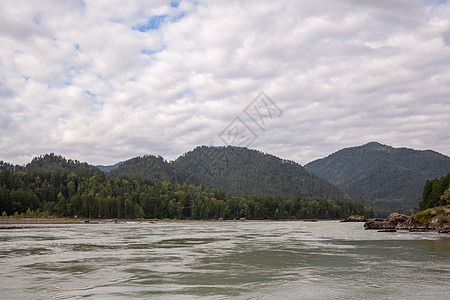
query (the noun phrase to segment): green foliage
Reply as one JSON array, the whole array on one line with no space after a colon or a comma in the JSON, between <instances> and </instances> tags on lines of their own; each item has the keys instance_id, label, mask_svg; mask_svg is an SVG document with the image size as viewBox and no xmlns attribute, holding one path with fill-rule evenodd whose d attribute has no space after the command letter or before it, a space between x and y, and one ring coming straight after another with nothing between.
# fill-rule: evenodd
<instances>
[{"instance_id":1,"label":"green foliage","mask_svg":"<svg viewBox=\"0 0 450 300\"><path fill-rule=\"evenodd\" d=\"M447 175L439 179L436 178L432 180L427 180L423 188L422 196L423 197L419 204L419 208L422 210L438 206L444 206L450 204L449 199L450 201L450 172L448 172Z\"/></svg>"},{"instance_id":2,"label":"green foliage","mask_svg":"<svg viewBox=\"0 0 450 300\"><path fill-rule=\"evenodd\" d=\"M117 168L124 163L123 161L121 162L119 162L113 165L106 166L102 165L97 165L96 167L101 171L105 173L108 173Z\"/></svg>"},{"instance_id":3,"label":"green foliage","mask_svg":"<svg viewBox=\"0 0 450 300\"><path fill-rule=\"evenodd\" d=\"M416 219L416 220L424 224L428 224L432 218L437 214L435 213L433 213L429 210L425 210L427 211L422 211L412 216Z\"/></svg>"},{"instance_id":4,"label":"green foliage","mask_svg":"<svg viewBox=\"0 0 450 300\"><path fill-rule=\"evenodd\" d=\"M354 200L352 197L320 178L312 174L294 162L285 160L254 150L236 147L211 147L201 146L181 156L173 162L167 162L162 157L148 156L134 158L123 163L117 168L111 170L110 176L118 178L122 176L135 176L151 180L163 180L177 182L187 182L206 185L235 195L252 196L274 196L293 197L298 196L312 198L317 197L331 199Z\"/></svg>"},{"instance_id":5,"label":"green foliage","mask_svg":"<svg viewBox=\"0 0 450 300\"><path fill-rule=\"evenodd\" d=\"M10 170L21 171L25 170L25 168L24 166L16 165L10 164L12 163L5 162L2 160L0 160L0 170Z\"/></svg>"},{"instance_id":6,"label":"green foliage","mask_svg":"<svg viewBox=\"0 0 450 300\"><path fill-rule=\"evenodd\" d=\"M242 196L228 194L216 189L197 184L147 180L124 176L117 178L106 178L103 172L91 173L81 169L77 174L64 171L49 171L42 168L28 172L15 172L11 170L0 170L0 210L15 217L50 217L48 216L95 218L143 218L212 219L287 219L291 218L304 219L312 218L319 219L338 219L353 214L358 214L372 217L376 214L371 208L358 203L339 200L309 199L298 197Z\"/></svg>"},{"instance_id":7,"label":"green foliage","mask_svg":"<svg viewBox=\"0 0 450 300\"><path fill-rule=\"evenodd\" d=\"M363 203L379 208L402 211L408 213L420 200L423 183L429 178L445 175L450 169L450 158L433 151L420 151L404 148L395 148L373 142L362 146L343 149L325 158L314 161L304 166L309 170L339 187L350 194L358 196Z\"/></svg>"},{"instance_id":8,"label":"green foliage","mask_svg":"<svg viewBox=\"0 0 450 300\"><path fill-rule=\"evenodd\" d=\"M33 158L31 162L25 166L25 171L32 171L36 170L43 169L51 171L57 171L80 172L85 172L92 173L97 172L100 170L96 167L86 163L82 163L77 160L67 159L59 155L55 155L54 153L50 153Z\"/></svg>"},{"instance_id":9,"label":"green foliage","mask_svg":"<svg viewBox=\"0 0 450 300\"><path fill-rule=\"evenodd\" d=\"M196 182L216 188L232 194L251 196L293 197L298 196L308 198L317 198L354 200L349 195L338 189L328 182L311 173L295 162L281 159L272 155L263 153L259 151L240 147L211 147L201 146L181 156L172 163L173 167L181 173L191 174Z\"/></svg>"}]
</instances>

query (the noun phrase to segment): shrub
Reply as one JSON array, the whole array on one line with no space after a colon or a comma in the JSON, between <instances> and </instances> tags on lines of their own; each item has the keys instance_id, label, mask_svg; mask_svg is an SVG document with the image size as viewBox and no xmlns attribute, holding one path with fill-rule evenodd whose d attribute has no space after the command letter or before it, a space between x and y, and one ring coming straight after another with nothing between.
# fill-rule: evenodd
<instances>
[{"instance_id":1,"label":"shrub","mask_svg":"<svg viewBox=\"0 0 450 300\"><path fill-rule=\"evenodd\" d=\"M413 218L420 222L424 224L428 224L430 222L431 218L433 218L436 214L431 213L431 211L427 210L428 211L423 211L418 213L415 215L413 215Z\"/></svg>"}]
</instances>

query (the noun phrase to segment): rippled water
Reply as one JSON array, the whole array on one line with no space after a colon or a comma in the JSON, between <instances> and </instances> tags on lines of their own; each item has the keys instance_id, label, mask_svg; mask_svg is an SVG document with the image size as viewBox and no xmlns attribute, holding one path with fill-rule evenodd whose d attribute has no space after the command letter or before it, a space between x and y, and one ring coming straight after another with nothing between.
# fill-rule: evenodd
<instances>
[{"instance_id":1,"label":"rippled water","mask_svg":"<svg viewBox=\"0 0 450 300\"><path fill-rule=\"evenodd\" d=\"M362 223L344 223L326 221L317 223L303 222L217 222L94 224L61 226L54 228L0 230L0 299L203 299L207 298L222 299L389 299L450 299L450 236L433 233L384 233L363 230Z\"/></svg>"}]
</instances>

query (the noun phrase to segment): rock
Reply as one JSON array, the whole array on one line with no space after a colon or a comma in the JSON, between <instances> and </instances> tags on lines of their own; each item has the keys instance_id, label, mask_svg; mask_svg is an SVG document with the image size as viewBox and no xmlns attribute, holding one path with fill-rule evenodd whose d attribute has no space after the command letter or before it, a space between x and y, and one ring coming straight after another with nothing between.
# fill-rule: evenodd
<instances>
[{"instance_id":1,"label":"rock","mask_svg":"<svg viewBox=\"0 0 450 300\"><path fill-rule=\"evenodd\" d=\"M387 229L383 230L378 230L378 232L397 232L397 230L393 229Z\"/></svg>"},{"instance_id":2,"label":"rock","mask_svg":"<svg viewBox=\"0 0 450 300\"><path fill-rule=\"evenodd\" d=\"M366 218L363 216L356 216L352 215L345 219L340 222L366 222Z\"/></svg>"},{"instance_id":3,"label":"rock","mask_svg":"<svg viewBox=\"0 0 450 300\"><path fill-rule=\"evenodd\" d=\"M425 230L429 229L427 224L424 224L415 219L411 217L409 217L405 222L401 223L396 226L396 229L419 230Z\"/></svg>"},{"instance_id":4,"label":"rock","mask_svg":"<svg viewBox=\"0 0 450 300\"><path fill-rule=\"evenodd\" d=\"M396 227L396 226L392 221L388 221L383 219L368 219L364 225L364 227L367 231L367 229L395 229Z\"/></svg>"},{"instance_id":5,"label":"rock","mask_svg":"<svg viewBox=\"0 0 450 300\"><path fill-rule=\"evenodd\" d=\"M450 233L450 205L430 208L420 212L410 217L399 213L391 213L387 219L368 219L364 225L365 229L380 229L384 232L391 232L388 230L408 230L412 232L420 232L434 230L443 233Z\"/></svg>"},{"instance_id":6,"label":"rock","mask_svg":"<svg viewBox=\"0 0 450 300\"><path fill-rule=\"evenodd\" d=\"M445 233L450 234L450 225L447 224L446 226L442 226L437 229L437 232L440 233Z\"/></svg>"},{"instance_id":7,"label":"rock","mask_svg":"<svg viewBox=\"0 0 450 300\"><path fill-rule=\"evenodd\" d=\"M393 222L395 225L399 225L397 224L402 223L408 220L409 217L406 215L394 212L395 213L391 213L386 220L389 221Z\"/></svg>"}]
</instances>

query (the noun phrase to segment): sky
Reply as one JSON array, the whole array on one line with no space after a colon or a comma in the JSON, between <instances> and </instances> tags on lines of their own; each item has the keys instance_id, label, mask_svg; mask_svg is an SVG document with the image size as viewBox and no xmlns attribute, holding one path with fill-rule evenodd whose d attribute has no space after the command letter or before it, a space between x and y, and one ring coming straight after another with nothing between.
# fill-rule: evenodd
<instances>
[{"instance_id":1,"label":"sky","mask_svg":"<svg viewBox=\"0 0 450 300\"><path fill-rule=\"evenodd\" d=\"M304 164L342 149L375 141L396 147L406 147L420 150L431 149L450 156L450 5L445 1L388 0L199 1L112 1L100 0L46 1L1 0L0 8L0 160L21 164L27 163L35 156L52 152L72 159L106 165L147 154L160 155L170 161L200 145L232 145L249 147Z\"/></svg>"}]
</instances>

